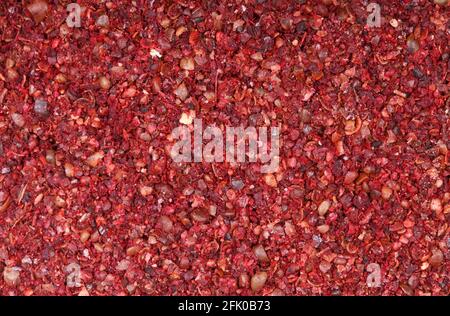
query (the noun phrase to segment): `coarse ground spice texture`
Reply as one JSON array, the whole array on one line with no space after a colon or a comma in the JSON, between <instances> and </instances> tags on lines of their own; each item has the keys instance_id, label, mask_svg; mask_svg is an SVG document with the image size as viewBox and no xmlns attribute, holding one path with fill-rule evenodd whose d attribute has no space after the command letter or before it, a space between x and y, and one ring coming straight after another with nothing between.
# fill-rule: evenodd
<instances>
[{"instance_id":1,"label":"coarse ground spice texture","mask_svg":"<svg viewBox=\"0 0 450 316\"><path fill-rule=\"evenodd\" d=\"M449 3L445 0L347 0L283 0L179 1L4 0L0 2L0 295L289 295L449 295L450 220L449 115ZM260 173L261 161L175 162L169 152L176 141L171 132L180 125L193 129L194 116L208 126L280 127L279 168L271 173Z\"/></svg>"}]
</instances>

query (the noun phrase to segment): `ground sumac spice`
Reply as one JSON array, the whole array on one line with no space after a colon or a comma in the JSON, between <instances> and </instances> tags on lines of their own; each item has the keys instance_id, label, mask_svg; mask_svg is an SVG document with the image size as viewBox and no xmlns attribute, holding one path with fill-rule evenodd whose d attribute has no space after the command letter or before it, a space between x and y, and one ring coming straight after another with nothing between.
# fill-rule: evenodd
<instances>
[{"instance_id":1,"label":"ground sumac spice","mask_svg":"<svg viewBox=\"0 0 450 316\"><path fill-rule=\"evenodd\" d=\"M450 200L449 137L449 5L447 0L380 1L368 8L368 1L317 0L149 1L140 0L102 1L80 0L70 6L70 1L42 0L0 1L0 295L449 295ZM259 173L259 162L175 163L170 155L173 129L181 125L191 129L195 119L202 119L204 126L280 127L279 170L266 174Z\"/></svg>"}]
</instances>

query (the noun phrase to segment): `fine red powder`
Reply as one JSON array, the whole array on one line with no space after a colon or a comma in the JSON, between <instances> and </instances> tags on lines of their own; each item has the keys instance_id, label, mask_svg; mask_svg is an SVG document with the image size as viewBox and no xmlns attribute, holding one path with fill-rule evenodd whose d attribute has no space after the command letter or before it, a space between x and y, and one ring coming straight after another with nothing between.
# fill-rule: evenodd
<instances>
[{"instance_id":1,"label":"fine red powder","mask_svg":"<svg viewBox=\"0 0 450 316\"><path fill-rule=\"evenodd\" d=\"M304 0L163 1L157 0L79 1L80 25L74 25L77 6L68 9L69 0L0 1L0 295L443 295L449 295L450 200L449 135L449 5L447 0L379 0L380 26L369 24L370 1ZM260 163L175 163L170 156L172 130L182 123L191 127L192 117L201 118L205 126L280 126L280 166L276 174L259 173Z\"/></svg>"}]
</instances>

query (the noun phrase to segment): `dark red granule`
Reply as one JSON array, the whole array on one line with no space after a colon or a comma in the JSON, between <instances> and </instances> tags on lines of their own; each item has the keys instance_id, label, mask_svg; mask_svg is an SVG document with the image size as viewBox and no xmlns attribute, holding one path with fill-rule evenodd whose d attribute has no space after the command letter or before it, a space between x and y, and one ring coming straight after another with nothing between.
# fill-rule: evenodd
<instances>
[{"instance_id":1,"label":"dark red granule","mask_svg":"<svg viewBox=\"0 0 450 316\"><path fill-rule=\"evenodd\" d=\"M77 1L82 7L81 28L69 28L66 23L68 1L45 0L19 1L0 1L0 295L307 295L449 295L450 200L449 137L449 4L444 0L376 0L381 8L381 28L366 25L368 1L312 0L157 1ZM195 114L205 125L232 126L282 126L281 168L274 176L258 173L258 164L202 163L175 164L170 157L171 133L184 113ZM369 287L367 281L379 265L380 286Z\"/></svg>"}]
</instances>

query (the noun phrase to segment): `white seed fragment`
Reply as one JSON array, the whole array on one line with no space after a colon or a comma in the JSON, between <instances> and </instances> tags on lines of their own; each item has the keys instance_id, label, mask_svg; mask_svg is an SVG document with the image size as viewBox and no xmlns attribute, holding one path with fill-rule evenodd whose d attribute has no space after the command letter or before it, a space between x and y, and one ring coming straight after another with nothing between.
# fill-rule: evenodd
<instances>
[{"instance_id":1,"label":"white seed fragment","mask_svg":"<svg viewBox=\"0 0 450 316\"><path fill-rule=\"evenodd\" d=\"M130 261L126 259L121 260L118 264L117 263L116 270L120 271L123 271L127 270L130 264Z\"/></svg>"},{"instance_id":2,"label":"white seed fragment","mask_svg":"<svg viewBox=\"0 0 450 316\"><path fill-rule=\"evenodd\" d=\"M277 187L277 181L274 175L272 174L267 174L264 176L264 180L267 185L271 187Z\"/></svg>"},{"instance_id":3,"label":"white seed fragment","mask_svg":"<svg viewBox=\"0 0 450 316\"><path fill-rule=\"evenodd\" d=\"M186 125L190 125L192 124L195 117L196 116L195 111L191 110L188 112L183 112L180 118L179 122L182 124Z\"/></svg>"},{"instance_id":4,"label":"white seed fragment","mask_svg":"<svg viewBox=\"0 0 450 316\"><path fill-rule=\"evenodd\" d=\"M156 57L161 58L162 56L160 52L154 49L151 49L150 53L151 57Z\"/></svg>"},{"instance_id":5,"label":"white seed fragment","mask_svg":"<svg viewBox=\"0 0 450 316\"><path fill-rule=\"evenodd\" d=\"M383 198L383 199L388 200L389 200L392 195L393 192L392 189L386 186L383 186L382 189L381 193Z\"/></svg>"},{"instance_id":6,"label":"white seed fragment","mask_svg":"<svg viewBox=\"0 0 450 316\"><path fill-rule=\"evenodd\" d=\"M66 201L62 198L60 196L56 196L54 202L57 207L62 208L66 206Z\"/></svg>"},{"instance_id":7,"label":"white seed fragment","mask_svg":"<svg viewBox=\"0 0 450 316\"><path fill-rule=\"evenodd\" d=\"M181 83L175 90L174 92L177 97L183 101L187 99L189 94L188 90L185 84L183 83Z\"/></svg>"},{"instance_id":8,"label":"white seed fragment","mask_svg":"<svg viewBox=\"0 0 450 316\"><path fill-rule=\"evenodd\" d=\"M413 38L408 38L407 41L407 49L409 53L413 54L419 50L420 46L418 42L418 41Z\"/></svg>"},{"instance_id":9,"label":"white seed fragment","mask_svg":"<svg viewBox=\"0 0 450 316\"><path fill-rule=\"evenodd\" d=\"M399 24L397 20L395 19L391 19L390 22L389 22L392 27L397 28Z\"/></svg>"},{"instance_id":10,"label":"white seed fragment","mask_svg":"<svg viewBox=\"0 0 450 316\"><path fill-rule=\"evenodd\" d=\"M442 5L446 5L448 1L449 0L434 0L434 3L437 4Z\"/></svg>"},{"instance_id":11,"label":"white seed fragment","mask_svg":"<svg viewBox=\"0 0 450 316\"><path fill-rule=\"evenodd\" d=\"M14 267L6 267L3 272L3 276L5 283L9 286L16 286L19 284L20 280L20 268Z\"/></svg>"},{"instance_id":12,"label":"white seed fragment","mask_svg":"<svg viewBox=\"0 0 450 316\"><path fill-rule=\"evenodd\" d=\"M59 73L55 76L54 80L58 83L62 84L66 82L67 80L66 76L64 74L60 73Z\"/></svg>"},{"instance_id":13,"label":"white seed fragment","mask_svg":"<svg viewBox=\"0 0 450 316\"><path fill-rule=\"evenodd\" d=\"M260 262L268 262L269 260L268 256L263 246L262 245L258 245L253 248L253 252L257 258Z\"/></svg>"},{"instance_id":14,"label":"white seed fragment","mask_svg":"<svg viewBox=\"0 0 450 316\"><path fill-rule=\"evenodd\" d=\"M140 194L145 197L146 196L150 195L153 191L153 188L149 186L144 186L146 185L142 186L141 186L139 190Z\"/></svg>"},{"instance_id":15,"label":"white seed fragment","mask_svg":"<svg viewBox=\"0 0 450 316\"><path fill-rule=\"evenodd\" d=\"M104 157L104 153L101 151L99 151L95 153L87 158L86 163L90 166L94 168L96 167L103 158Z\"/></svg>"},{"instance_id":16,"label":"white seed fragment","mask_svg":"<svg viewBox=\"0 0 450 316\"><path fill-rule=\"evenodd\" d=\"M66 162L64 165L65 175L68 177L74 177L74 166L70 163Z\"/></svg>"},{"instance_id":17,"label":"white seed fragment","mask_svg":"<svg viewBox=\"0 0 450 316\"><path fill-rule=\"evenodd\" d=\"M318 231L322 234L324 234L329 231L329 227L330 229L329 225L323 224L325 225L321 225L317 227Z\"/></svg>"},{"instance_id":18,"label":"white seed fragment","mask_svg":"<svg viewBox=\"0 0 450 316\"><path fill-rule=\"evenodd\" d=\"M36 99L34 105L34 112L39 115L46 117L49 113L46 101L41 99Z\"/></svg>"},{"instance_id":19,"label":"white seed fragment","mask_svg":"<svg viewBox=\"0 0 450 316\"><path fill-rule=\"evenodd\" d=\"M104 27L109 25L109 17L106 15L101 15L101 16L97 18L96 23L97 26Z\"/></svg>"},{"instance_id":20,"label":"white seed fragment","mask_svg":"<svg viewBox=\"0 0 450 316\"><path fill-rule=\"evenodd\" d=\"M90 296L90 295L86 288L84 286L79 293L78 296Z\"/></svg>"},{"instance_id":21,"label":"white seed fragment","mask_svg":"<svg viewBox=\"0 0 450 316\"><path fill-rule=\"evenodd\" d=\"M80 235L80 240L83 244L84 243L90 238L90 233L87 231L82 231Z\"/></svg>"},{"instance_id":22,"label":"white seed fragment","mask_svg":"<svg viewBox=\"0 0 450 316\"><path fill-rule=\"evenodd\" d=\"M8 69L10 69L14 67L15 63L15 61L14 60L10 58L6 58L5 64L5 68Z\"/></svg>"},{"instance_id":23,"label":"white seed fragment","mask_svg":"<svg viewBox=\"0 0 450 316\"><path fill-rule=\"evenodd\" d=\"M130 87L124 91L123 96L125 98L132 98L137 95L137 91L134 87Z\"/></svg>"},{"instance_id":24,"label":"white seed fragment","mask_svg":"<svg viewBox=\"0 0 450 316\"><path fill-rule=\"evenodd\" d=\"M438 214L440 214L442 210L442 205L441 200L436 198L431 201L430 206L431 210L435 211Z\"/></svg>"},{"instance_id":25,"label":"white seed fragment","mask_svg":"<svg viewBox=\"0 0 450 316\"><path fill-rule=\"evenodd\" d=\"M253 54L252 53L251 57L253 60L258 61L262 61L263 59L262 53L261 52L257 52Z\"/></svg>"},{"instance_id":26,"label":"white seed fragment","mask_svg":"<svg viewBox=\"0 0 450 316\"><path fill-rule=\"evenodd\" d=\"M164 215L160 217L159 222L163 231L168 233L172 231L173 227L173 223L171 219L167 216Z\"/></svg>"},{"instance_id":27,"label":"white seed fragment","mask_svg":"<svg viewBox=\"0 0 450 316\"><path fill-rule=\"evenodd\" d=\"M18 113L13 113L11 116L11 118L14 124L19 127L21 128L22 127L25 125L25 121L22 115Z\"/></svg>"},{"instance_id":28,"label":"white seed fragment","mask_svg":"<svg viewBox=\"0 0 450 316\"><path fill-rule=\"evenodd\" d=\"M331 205L331 202L329 200L325 200L320 204L318 208L318 212L320 216L324 216L328 211Z\"/></svg>"},{"instance_id":29,"label":"white seed fragment","mask_svg":"<svg viewBox=\"0 0 450 316\"><path fill-rule=\"evenodd\" d=\"M190 71L195 69L194 59L190 57L185 57L180 60L180 68L185 69L183 70L188 70Z\"/></svg>"},{"instance_id":30,"label":"white seed fragment","mask_svg":"<svg viewBox=\"0 0 450 316\"><path fill-rule=\"evenodd\" d=\"M111 82L110 81L107 77L103 76L102 75L99 79L99 84L101 88L105 90L109 90L111 86Z\"/></svg>"},{"instance_id":31,"label":"white seed fragment","mask_svg":"<svg viewBox=\"0 0 450 316\"><path fill-rule=\"evenodd\" d=\"M268 276L266 272L257 272L252 276L251 281L251 287L254 292L258 292L263 288L265 283L266 283Z\"/></svg>"}]
</instances>

